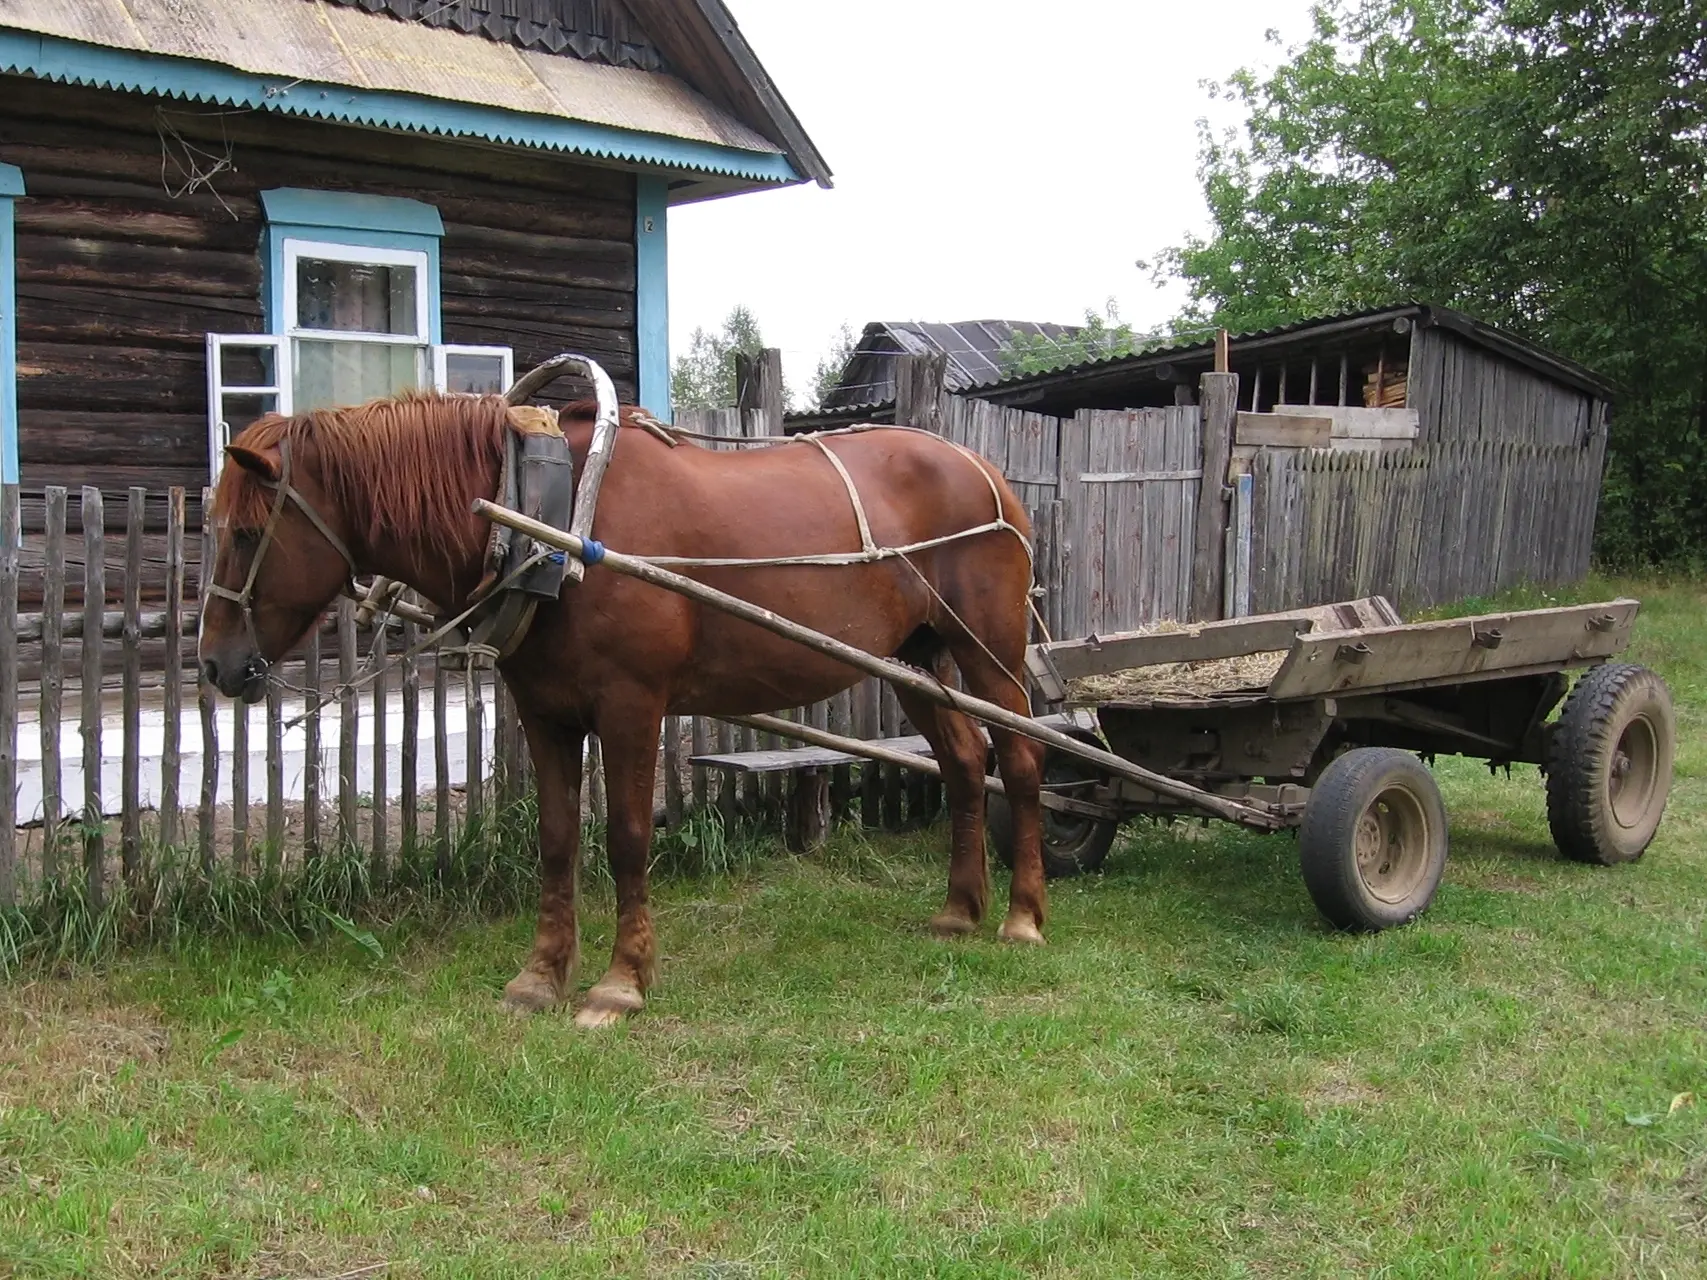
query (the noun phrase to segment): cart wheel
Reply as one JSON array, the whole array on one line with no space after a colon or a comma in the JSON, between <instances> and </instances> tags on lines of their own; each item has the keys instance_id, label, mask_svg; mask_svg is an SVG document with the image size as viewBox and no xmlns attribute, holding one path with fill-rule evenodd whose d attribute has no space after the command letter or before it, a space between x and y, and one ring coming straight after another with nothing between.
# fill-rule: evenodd
<instances>
[{"instance_id":1,"label":"cart wheel","mask_svg":"<svg viewBox=\"0 0 1707 1280\"><path fill-rule=\"evenodd\" d=\"M1042 809L1042 859L1046 877L1052 879L1069 877L1101 868L1117 835L1119 822ZM992 793L987 797L986 831L1000 861L1011 870L1013 863L1012 813L1005 796ZM1098 776L1070 757L1054 751L1046 753L1043 780L1048 785L1096 780Z\"/></svg>"},{"instance_id":2,"label":"cart wheel","mask_svg":"<svg viewBox=\"0 0 1707 1280\"><path fill-rule=\"evenodd\" d=\"M1409 922L1428 908L1440 881L1447 856L1447 817L1435 778L1415 755L1393 748L1357 748L1334 759L1310 791L1299 836L1303 878L1318 908L1331 923L1342 929L1376 931Z\"/></svg>"},{"instance_id":3,"label":"cart wheel","mask_svg":"<svg viewBox=\"0 0 1707 1280\"><path fill-rule=\"evenodd\" d=\"M1547 787L1549 824L1557 847L1570 859L1609 865L1634 861L1645 852L1659 825L1669 793L1676 739L1676 719L1668 687L1656 673L1635 664L1607 664L1591 670L1575 685L1553 730L1548 749Z\"/></svg>"}]
</instances>

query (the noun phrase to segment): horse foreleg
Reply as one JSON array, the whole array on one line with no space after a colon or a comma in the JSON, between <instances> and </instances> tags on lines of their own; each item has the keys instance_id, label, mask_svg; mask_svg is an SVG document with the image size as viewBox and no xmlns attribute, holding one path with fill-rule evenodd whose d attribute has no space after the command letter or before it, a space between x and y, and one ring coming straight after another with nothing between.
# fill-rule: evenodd
<instances>
[{"instance_id":1,"label":"horse foreleg","mask_svg":"<svg viewBox=\"0 0 1707 1280\"><path fill-rule=\"evenodd\" d=\"M527 964L505 987L504 1004L517 1012L532 1012L561 1005L567 998L573 981L579 948L577 902L583 734L522 715L537 780L541 895L535 941Z\"/></svg>"},{"instance_id":2,"label":"horse foreleg","mask_svg":"<svg viewBox=\"0 0 1707 1280\"><path fill-rule=\"evenodd\" d=\"M897 698L910 721L927 740L941 769L951 823L951 851L947 895L943 908L929 920L931 930L943 937L973 933L986 915L989 889L984 842L984 774L986 750L983 738L969 717L947 710L910 691L896 689ZM945 684L953 677L945 653L932 666Z\"/></svg>"},{"instance_id":3,"label":"horse foreleg","mask_svg":"<svg viewBox=\"0 0 1707 1280\"><path fill-rule=\"evenodd\" d=\"M589 991L584 1006L575 1018L578 1026L590 1028L611 1025L644 1006L646 992L656 981L656 946L648 899L647 872L654 816L653 801L662 709L638 709L632 701L624 701L600 715L598 724L607 791L607 850L617 897L617 930L609 969Z\"/></svg>"}]
</instances>

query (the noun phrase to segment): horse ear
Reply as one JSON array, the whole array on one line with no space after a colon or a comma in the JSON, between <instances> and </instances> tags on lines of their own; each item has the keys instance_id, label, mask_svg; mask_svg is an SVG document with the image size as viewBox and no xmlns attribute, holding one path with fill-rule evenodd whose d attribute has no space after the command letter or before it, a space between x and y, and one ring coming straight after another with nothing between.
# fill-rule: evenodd
<instances>
[{"instance_id":1,"label":"horse ear","mask_svg":"<svg viewBox=\"0 0 1707 1280\"><path fill-rule=\"evenodd\" d=\"M278 449L256 450L236 445L226 447L226 455L233 462L266 481L276 482L282 474L282 460Z\"/></svg>"}]
</instances>

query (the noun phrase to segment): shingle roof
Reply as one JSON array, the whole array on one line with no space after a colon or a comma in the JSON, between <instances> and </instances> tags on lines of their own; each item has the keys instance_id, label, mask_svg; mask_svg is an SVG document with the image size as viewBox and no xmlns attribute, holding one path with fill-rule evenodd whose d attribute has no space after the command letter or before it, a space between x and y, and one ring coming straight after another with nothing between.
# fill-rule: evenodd
<instances>
[{"instance_id":1,"label":"shingle roof","mask_svg":"<svg viewBox=\"0 0 1707 1280\"><path fill-rule=\"evenodd\" d=\"M946 357L945 384L948 390L960 392L1001 379L1000 352L1012 346L1017 335L1058 338L1078 333L1076 327L1023 321L975 320L950 323L878 322L868 324L834 391L825 399L824 408L846 408L861 404L881 403L894 397L893 359L898 355L942 354Z\"/></svg>"}]
</instances>

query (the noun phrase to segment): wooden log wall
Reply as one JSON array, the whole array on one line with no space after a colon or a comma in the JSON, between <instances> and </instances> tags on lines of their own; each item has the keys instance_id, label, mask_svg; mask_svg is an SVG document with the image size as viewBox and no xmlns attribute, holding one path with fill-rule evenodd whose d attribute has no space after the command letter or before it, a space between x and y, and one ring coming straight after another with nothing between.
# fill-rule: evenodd
<instances>
[{"instance_id":1,"label":"wooden log wall","mask_svg":"<svg viewBox=\"0 0 1707 1280\"><path fill-rule=\"evenodd\" d=\"M441 251L443 335L445 342L510 345L520 370L562 350L582 350L602 363L626 400L636 390L634 179L612 170L436 139L394 135L262 113L236 113L13 78L0 84L0 159L22 168L27 195L16 201L19 422L24 529L42 532L40 491L51 484L73 491L67 554L80 561L78 492L83 484L118 492L141 485L150 491L143 556L145 599L158 600L165 589L164 492L174 484L188 490L191 527L199 525L197 496L208 475L205 334L262 331L261 190L287 186L413 198L436 206L446 226ZM120 529L128 515L122 503L105 507L108 530ZM192 566L200 539L189 540ZM124 553L109 539L109 558Z\"/></svg>"}]
</instances>

